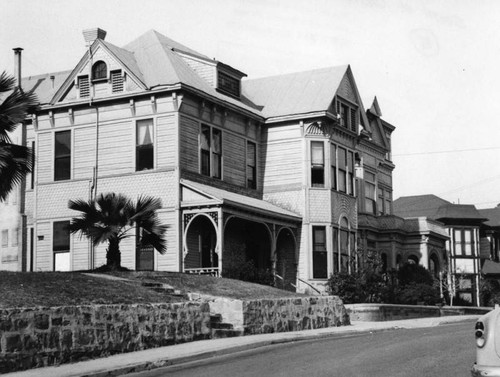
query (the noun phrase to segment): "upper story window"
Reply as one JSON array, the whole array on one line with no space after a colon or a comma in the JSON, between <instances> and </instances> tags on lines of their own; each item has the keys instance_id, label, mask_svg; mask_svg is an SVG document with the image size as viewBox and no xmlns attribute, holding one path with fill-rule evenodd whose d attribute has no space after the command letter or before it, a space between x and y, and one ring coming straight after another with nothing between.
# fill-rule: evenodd
<instances>
[{"instance_id":1,"label":"upper story window","mask_svg":"<svg viewBox=\"0 0 500 377\"><path fill-rule=\"evenodd\" d=\"M474 229L454 229L454 236L455 256L475 256L474 239Z\"/></svg>"},{"instance_id":2,"label":"upper story window","mask_svg":"<svg viewBox=\"0 0 500 377\"><path fill-rule=\"evenodd\" d=\"M90 87L89 80L88 76L80 76L79 75L78 80L79 98L86 98L90 96Z\"/></svg>"},{"instance_id":3,"label":"upper story window","mask_svg":"<svg viewBox=\"0 0 500 377\"><path fill-rule=\"evenodd\" d=\"M55 140L54 163L54 181L67 180L71 179L71 131L62 131L58 132L55 132Z\"/></svg>"},{"instance_id":4,"label":"upper story window","mask_svg":"<svg viewBox=\"0 0 500 377\"><path fill-rule=\"evenodd\" d=\"M337 110L338 115L339 113L340 121L341 126L354 132L357 132L358 116L358 111L357 107L342 101L337 98L336 104Z\"/></svg>"},{"instance_id":5,"label":"upper story window","mask_svg":"<svg viewBox=\"0 0 500 377\"><path fill-rule=\"evenodd\" d=\"M247 187L249 188L256 189L257 185L256 172L256 144L247 140L247 147L246 151L247 155L246 160L246 165Z\"/></svg>"},{"instance_id":6,"label":"upper story window","mask_svg":"<svg viewBox=\"0 0 500 377\"><path fill-rule=\"evenodd\" d=\"M365 171L364 176L364 180L365 202L365 212L372 214L377 214L376 197L375 174Z\"/></svg>"},{"instance_id":7,"label":"upper story window","mask_svg":"<svg viewBox=\"0 0 500 377\"><path fill-rule=\"evenodd\" d=\"M8 230L2 230L1 236L2 234L1 242L1 246L3 247L7 247L8 245L8 241L9 235Z\"/></svg>"},{"instance_id":8,"label":"upper story window","mask_svg":"<svg viewBox=\"0 0 500 377\"><path fill-rule=\"evenodd\" d=\"M378 187L378 202L377 200L378 213L380 215L390 215L392 212L392 195L390 191L386 189Z\"/></svg>"},{"instance_id":9,"label":"upper story window","mask_svg":"<svg viewBox=\"0 0 500 377\"><path fill-rule=\"evenodd\" d=\"M325 181L324 176L325 171L324 167L325 163L324 152L324 142L320 141L311 141L311 187L324 187Z\"/></svg>"},{"instance_id":10,"label":"upper story window","mask_svg":"<svg viewBox=\"0 0 500 377\"><path fill-rule=\"evenodd\" d=\"M146 170L149 169L153 169L154 163L154 146L153 123L153 119L145 119L143 120L138 120L136 126L136 171Z\"/></svg>"},{"instance_id":11,"label":"upper story window","mask_svg":"<svg viewBox=\"0 0 500 377\"><path fill-rule=\"evenodd\" d=\"M98 80L107 79L107 66L105 62L103 61L98 61L93 65L92 70L92 80Z\"/></svg>"},{"instance_id":12,"label":"upper story window","mask_svg":"<svg viewBox=\"0 0 500 377\"><path fill-rule=\"evenodd\" d=\"M218 79L217 88L222 91L233 96L238 97L240 96L240 80L233 77L223 72L219 71L218 74Z\"/></svg>"},{"instance_id":13,"label":"upper story window","mask_svg":"<svg viewBox=\"0 0 500 377\"><path fill-rule=\"evenodd\" d=\"M220 179L222 178L222 133L219 129L203 124L201 125L200 146L200 168L201 174Z\"/></svg>"}]
</instances>

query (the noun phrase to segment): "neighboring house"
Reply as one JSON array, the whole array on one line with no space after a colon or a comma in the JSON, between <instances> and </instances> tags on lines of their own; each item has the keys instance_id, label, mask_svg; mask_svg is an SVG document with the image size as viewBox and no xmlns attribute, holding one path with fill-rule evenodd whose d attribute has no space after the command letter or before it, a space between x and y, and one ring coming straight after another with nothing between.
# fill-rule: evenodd
<instances>
[{"instance_id":1,"label":"neighboring house","mask_svg":"<svg viewBox=\"0 0 500 377\"><path fill-rule=\"evenodd\" d=\"M480 231L487 218L472 205L463 205L451 203L434 195L415 196L401 197L394 201L394 213L406 219L420 217L441 222L449 238L446 242L446 266L450 273L452 279L456 279L457 295L464 300L468 301L475 305L480 305L479 298L481 264ZM419 262L424 256L415 252L412 257ZM450 287L455 285L450 282Z\"/></svg>"},{"instance_id":2,"label":"neighboring house","mask_svg":"<svg viewBox=\"0 0 500 377\"><path fill-rule=\"evenodd\" d=\"M24 235L26 269L31 271L74 270L94 268L105 262L105 246L92 247L88 240L69 235L66 227L75 213L67 208L68 199L91 199L99 193L119 192L132 197L144 194L160 197L163 206L158 215L169 227L167 232L168 252L161 255L139 245L134 237L121 242L122 264L130 269L180 271L219 275L224 268L244 259L253 261L257 267L275 272L278 286L293 290L322 289L331 272L352 271L358 245L358 206L374 215L391 213L392 189L391 134L395 127L382 120L377 99L369 111L365 112L350 66L342 66L252 80L242 80L246 75L237 69L196 52L152 30L121 48L104 40L105 32L98 28L83 32L89 48L73 70L31 77L22 80L24 90L35 90L41 103L40 110L26 123L27 145L34 147L37 156L34 177L28 176L25 197L27 220Z\"/></svg>"},{"instance_id":3,"label":"neighboring house","mask_svg":"<svg viewBox=\"0 0 500 377\"><path fill-rule=\"evenodd\" d=\"M498 205L497 207L488 209L480 209L479 211L482 216L488 219L483 225L480 230L481 242L481 253L482 273L485 278L489 278L500 279L500 208Z\"/></svg>"}]
</instances>

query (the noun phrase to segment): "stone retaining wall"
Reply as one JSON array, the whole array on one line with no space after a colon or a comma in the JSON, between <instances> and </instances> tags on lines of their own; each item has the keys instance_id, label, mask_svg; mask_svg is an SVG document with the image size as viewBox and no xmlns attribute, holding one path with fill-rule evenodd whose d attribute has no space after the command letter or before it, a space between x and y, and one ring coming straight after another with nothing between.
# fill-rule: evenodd
<instances>
[{"instance_id":1,"label":"stone retaining wall","mask_svg":"<svg viewBox=\"0 0 500 377\"><path fill-rule=\"evenodd\" d=\"M434 306L412 305L378 304L347 304L345 306L352 321L386 321L407 319L435 317L458 315L487 314L493 308L469 307L444 307Z\"/></svg>"},{"instance_id":2,"label":"stone retaining wall","mask_svg":"<svg viewBox=\"0 0 500 377\"><path fill-rule=\"evenodd\" d=\"M210 338L210 313L208 303L176 303L170 304L97 305L72 307L17 309L0 309L0 374L12 371L52 365L98 357L202 339Z\"/></svg>"},{"instance_id":3,"label":"stone retaining wall","mask_svg":"<svg viewBox=\"0 0 500 377\"><path fill-rule=\"evenodd\" d=\"M262 300L244 301L242 307L243 312L244 330L245 335L250 334L256 334L293 331L348 325L350 324L349 316L341 300L336 296L321 296L317 297L291 298L286 298L274 300Z\"/></svg>"}]
</instances>

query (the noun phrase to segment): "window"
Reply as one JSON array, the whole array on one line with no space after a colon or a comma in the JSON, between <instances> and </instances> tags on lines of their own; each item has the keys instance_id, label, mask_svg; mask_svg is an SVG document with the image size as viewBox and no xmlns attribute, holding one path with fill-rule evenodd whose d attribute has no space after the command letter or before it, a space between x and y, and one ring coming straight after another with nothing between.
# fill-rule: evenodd
<instances>
[{"instance_id":1,"label":"window","mask_svg":"<svg viewBox=\"0 0 500 377\"><path fill-rule=\"evenodd\" d=\"M82 98L86 98L90 96L90 89L89 80L88 76L79 76L78 79L79 97Z\"/></svg>"},{"instance_id":2,"label":"window","mask_svg":"<svg viewBox=\"0 0 500 377\"><path fill-rule=\"evenodd\" d=\"M8 230L2 230L1 237L2 235L1 242L1 246L4 247L8 247Z\"/></svg>"},{"instance_id":3,"label":"window","mask_svg":"<svg viewBox=\"0 0 500 377\"><path fill-rule=\"evenodd\" d=\"M35 141L32 141L31 143L31 147L32 155L31 153L32 170L30 174L30 188L34 190L35 176Z\"/></svg>"},{"instance_id":4,"label":"window","mask_svg":"<svg viewBox=\"0 0 500 377\"><path fill-rule=\"evenodd\" d=\"M218 83L217 87L222 91L227 93L228 94L238 97L240 96L240 80L230 76L225 73L219 71L218 74Z\"/></svg>"},{"instance_id":5,"label":"window","mask_svg":"<svg viewBox=\"0 0 500 377\"><path fill-rule=\"evenodd\" d=\"M324 187L324 143L321 141L312 141L311 144L311 187Z\"/></svg>"},{"instance_id":6,"label":"window","mask_svg":"<svg viewBox=\"0 0 500 377\"><path fill-rule=\"evenodd\" d=\"M350 273L354 271L353 267L354 258L355 254L355 232L349 231L349 224L346 218L342 218L340 222L339 237L340 256L339 265L339 272L345 272Z\"/></svg>"},{"instance_id":7,"label":"window","mask_svg":"<svg viewBox=\"0 0 500 377\"><path fill-rule=\"evenodd\" d=\"M201 174L220 179L222 178L222 135L221 131L217 129L204 124L201 125L200 146L200 156Z\"/></svg>"},{"instance_id":8,"label":"window","mask_svg":"<svg viewBox=\"0 0 500 377\"><path fill-rule=\"evenodd\" d=\"M313 278L318 279L327 279L327 260L326 237L326 231L325 227L321 226L313 226L312 230L313 232Z\"/></svg>"},{"instance_id":9,"label":"window","mask_svg":"<svg viewBox=\"0 0 500 377\"><path fill-rule=\"evenodd\" d=\"M247 154L246 163L246 167L247 187L249 188L256 189L256 144L247 140L247 148L246 152Z\"/></svg>"},{"instance_id":10,"label":"window","mask_svg":"<svg viewBox=\"0 0 500 377\"><path fill-rule=\"evenodd\" d=\"M154 138L153 133L153 119L146 119L144 120L138 120L136 126L136 171L140 171L149 169L153 169L154 161L154 146L153 142Z\"/></svg>"},{"instance_id":11,"label":"window","mask_svg":"<svg viewBox=\"0 0 500 377\"><path fill-rule=\"evenodd\" d=\"M474 256L475 254L473 229L454 229L454 233L455 255L460 256Z\"/></svg>"},{"instance_id":12,"label":"window","mask_svg":"<svg viewBox=\"0 0 500 377\"><path fill-rule=\"evenodd\" d=\"M339 115L339 120L341 126L354 132L357 132L358 116L358 112L357 108L349 105L337 99L337 112Z\"/></svg>"},{"instance_id":13,"label":"window","mask_svg":"<svg viewBox=\"0 0 500 377\"><path fill-rule=\"evenodd\" d=\"M330 153L331 173L331 187L333 190L337 190L337 167L336 169L337 163L337 150L336 145L332 144L330 146Z\"/></svg>"},{"instance_id":14,"label":"window","mask_svg":"<svg viewBox=\"0 0 500 377\"><path fill-rule=\"evenodd\" d=\"M338 150L338 190L342 192L347 193L347 166L346 162L347 157L347 153L346 149L339 147Z\"/></svg>"},{"instance_id":15,"label":"window","mask_svg":"<svg viewBox=\"0 0 500 377\"><path fill-rule=\"evenodd\" d=\"M67 180L71 179L71 131L61 131L55 133L55 143L54 166L54 180L57 181L63 180Z\"/></svg>"},{"instance_id":16,"label":"window","mask_svg":"<svg viewBox=\"0 0 500 377\"><path fill-rule=\"evenodd\" d=\"M347 157L348 178L348 192L350 195L354 195L354 156L353 152L349 151L348 150Z\"/></svg>"},{"instance_id":17,"label":"window","mask_svg":"<svg viewBox=\"0 0 500 377\"><path fill-rule=\"evenodd\" d=\"M11 246L18 246L19 242L18 240L19 238L19 228L16 228L13 233L11 242Z\"/></svg>"},{"instance_id":18,"label":"window","mask_svg":"<svg viewBox=\"0 0 500 377\"><path fill-rule=\"evenodd\" d=\"M111 81L112 93L116 93L121 92L124 90L124 82L122 73L119 69L118 71L113 71L110 73Z\"/></svg>"},{"instance_id":19,"label":"window","mask_svg":"<svg viewBox=\"0 0 500 377\"><path fill-rule=\"evenodd\" d=\"M68 221L53 222L53 242L54 264L54 271L70 271L70 235L69 228L70 222Z\"/></svg>"},{"instance_id":20,"label":"window","mask_svg":"<svg viewBox=\"0 0 500 377\"><path fill-rule=\"evenodd\" d=\"M387 215L391 214L392 208L391 210L392 205L391 192L386 189L379 188L378 191L378 198L377 202L378 212L379 215Z\"/></svg>"},{"instance_id":21,"label":"window","mask_svg":"<svg viewBox=\"0 0 500 377\"><path fill-rule=\"evenodd\" d=\"M375 174L365 171L364 176L365 203L365 213L376 214L377 212L376 202L375 179Z\"/></svg>"},{"instance_id":22,"label":"window","mask_svg":"<svg viewBox=\"0 0 500 377\"><path fill-rule=\"evenodd\" d=\"M106 63L102 61L95 62L92 68L92 81L97 80L106 79L107 77L107 67Z\"/></svg>"},{"instance_id":23,"label":"window","mask_svg":"<svg viewBox=\"0 0 500 377\"><path fill-rule=\"evenodd\" d=\"M339 261L340 263L339 256L339 249L338 245L339 241L338 236L338 229L333 228L332 231L332 239L333 243L332 247L333 253L333 272L339 272L340 270L339 265L340 267Z\"/></svg>"}]
</instances>

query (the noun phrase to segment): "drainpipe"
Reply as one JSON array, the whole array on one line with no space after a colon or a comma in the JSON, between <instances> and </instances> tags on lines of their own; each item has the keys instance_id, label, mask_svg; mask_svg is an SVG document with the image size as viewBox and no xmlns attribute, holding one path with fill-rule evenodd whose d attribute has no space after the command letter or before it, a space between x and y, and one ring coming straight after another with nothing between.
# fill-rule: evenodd
<instances>
[{"instance_id":1,"label":"drainpipe","mask_svg":"<svg viewBox=\"0 0 500 377\"><path fill-rule=\"evenodd\" d=\"M26 271L27 269L27 217L25 213L25 195L26 181L23 179L20 184L20 186L16 188L18 196L18 212L20 216L20 222L18 225L21 235L21 246L20 271ZM22 62L21 53L24 49L19 47L17 48L13 48L14 54L14 72L16 80L16 85L19 90L22 90ZM21 128L21 137L20 144L27 147L26 134L27 136L26 127L26 123L22 121Z\"/></svg>"}]
</instances>

